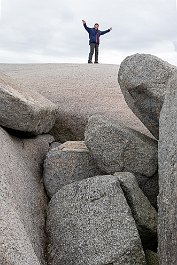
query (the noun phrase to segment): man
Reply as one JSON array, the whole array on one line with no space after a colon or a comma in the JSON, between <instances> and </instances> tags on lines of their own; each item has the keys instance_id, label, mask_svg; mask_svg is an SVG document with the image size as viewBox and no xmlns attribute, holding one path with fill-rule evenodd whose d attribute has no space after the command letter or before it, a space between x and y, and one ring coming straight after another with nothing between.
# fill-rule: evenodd
<instances>
[{"instance_id":1,"label":"man","mask_svg":"<svg viewBox=\"0 0 177 265\"><path fill-rule=\"evenodd\" d=\"M100 36L105 34L111 31L112 29L112 27L107 30L103 31L100 31L99 28L99 24L97 23L96 22L93 28L91 28L87 27L86 22L85 20L82 20L83 25L86 30L89 34L89 39L90 51L88 61L88 63L92 63L92 58L95 50L95 62L93 63L98 63L98 51L100 40L99 41Z\"/></svg>"}]
</instances>

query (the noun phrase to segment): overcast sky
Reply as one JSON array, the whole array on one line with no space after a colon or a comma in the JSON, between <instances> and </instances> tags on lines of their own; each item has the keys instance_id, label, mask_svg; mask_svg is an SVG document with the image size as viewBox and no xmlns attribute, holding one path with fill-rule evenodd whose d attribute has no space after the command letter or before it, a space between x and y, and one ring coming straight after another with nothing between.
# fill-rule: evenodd
<instances>
[{"instance_id":1,"label":"overcast sky","mask_svg":"<svg viewBox=\"0 0 177 265\"><path fill-rule=\"evenodd\" d=\"M100 30L106 30L112 26L113 30L109 33L101 37L100 52L99 59L100 63L112 63L119 64L128 55L136 53L150 53L156 55L173 64L177 65L177 17L176 0L114 0L110 1L96 0L21 0L1 0L0 37L0 62L9 63L53 62L66 63L83 63L87 62L89 49L88 40L88 34L83 27L81 20L86 20L88 26L92 27L96 21L100 24Z\"/></svg>"}]
</instances>

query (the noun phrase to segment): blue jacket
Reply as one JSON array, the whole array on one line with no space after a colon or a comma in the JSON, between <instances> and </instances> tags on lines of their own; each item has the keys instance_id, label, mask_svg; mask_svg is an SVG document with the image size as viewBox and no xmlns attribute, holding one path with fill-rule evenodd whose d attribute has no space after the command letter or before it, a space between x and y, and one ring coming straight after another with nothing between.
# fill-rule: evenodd
<instances>
[{"instance_id":1,"label":"blue jacket","mask_svg":"<svg viewBox=\"0 0 177 265\"><path fill-rule=\"evenodd\" d=\"M95 28L91 28L87 27L86 23L82 25L84 25L84 27L89 34L89 44L94 43L98 43L99 45L99 38L100 36L105 34L111 31L110 30L110 29L104 31L96 30ZM97 39L97 32L98 34L98 42Z\"/></svg>"}]
</instances>

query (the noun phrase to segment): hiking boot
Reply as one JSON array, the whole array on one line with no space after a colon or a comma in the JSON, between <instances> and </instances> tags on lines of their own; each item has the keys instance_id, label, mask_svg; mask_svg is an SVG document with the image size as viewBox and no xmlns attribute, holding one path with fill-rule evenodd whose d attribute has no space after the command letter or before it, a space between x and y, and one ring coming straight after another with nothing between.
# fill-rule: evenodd
<instances>
[{"instance_id":1,"label":"hiking boot","mask_svg":"<svg viewBox=\"0 0 177 265\"><path fill-rule=\"evenodd\" d=\"M97 60L95 63L94 61L94 64L98 64Z\"/></svg>"},{"instance_id":2,"label":"hiking boot","mask_svg":"<svg viewBox=\"0 0 177 265\"><path fill-rule=\"evenodd\" d=\"M88 61L88 63L92 64L92 61Z\"/></svg>"}]
</instances>

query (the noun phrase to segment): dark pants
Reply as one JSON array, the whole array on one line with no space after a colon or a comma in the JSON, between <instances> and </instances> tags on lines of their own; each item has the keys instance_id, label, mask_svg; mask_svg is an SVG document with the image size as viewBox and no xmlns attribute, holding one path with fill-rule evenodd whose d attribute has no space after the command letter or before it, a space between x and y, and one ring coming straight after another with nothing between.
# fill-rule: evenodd
<instances>
[{"instance_id":1,"label":"dark pants","mask_svg":"<svg viewBox=\"0 0 177 265\"><path fill-rule=\"evenodd\" d=\"M95 50L95 62L98 63L98 52L99 44L94 43L90 43L90 51L89 55L88 62L92 62L92 58Z\"/></svg>"}]
</instances>

